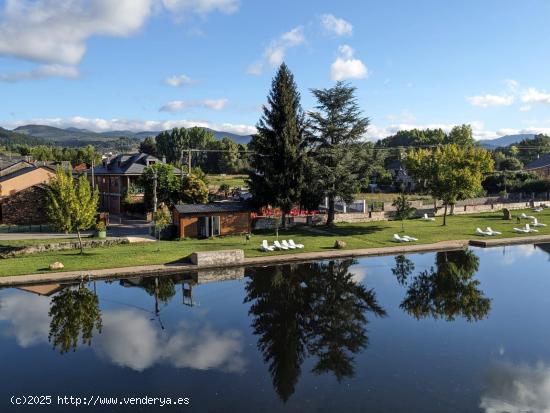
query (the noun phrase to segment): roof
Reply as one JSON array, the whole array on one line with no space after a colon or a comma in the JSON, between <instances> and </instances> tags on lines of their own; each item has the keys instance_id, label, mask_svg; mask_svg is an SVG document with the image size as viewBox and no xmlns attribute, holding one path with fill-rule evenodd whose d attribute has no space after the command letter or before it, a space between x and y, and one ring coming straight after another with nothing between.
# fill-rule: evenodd
<instances>
[{"instance_id":1,"label":"roof","mask_svg":"<svg viewBox=\"0 0 550 413\"><path fill-rule=\"evenodd\" d=\"M4 182L6 181L25 174L34 171L34 170L43 168L46 169L54 171L53 170L53 169L47 166L37 166L31 165L33 166L26 167L16 170L16 171L3 176L0 176L0 182Z\"/></svg>"},{"instance_id":2,"label":"roof","mask_svg":"<svg viewBox=\"0 0 550 413\"><path fill-rule=\"evenodd\" d=\"M545 167L550 166L550 153L546 153L524 167L525 170L536 169Z\"/></svg>"},{"instance_id":3,"label":"roof","mask_svg":"<svg viewBox=\"0 0 550 413\"><path fill-rule=\"evenodd\" d=\"M398 170L403 168L403 165L401 161L399 160L392 160L388 165L386 169L389 170Z\"/></svg>"},{"instance_id":4,"label":"roof","mask_svg":"<svg viewBox=\"0 0 550 413\"><path fill-rule=\"evenodd\" d=\"M153 163L162 163L162 161L154 156L143 153L137 153L135 154L122 154L107 160L103 165L95 167L93 171L95 175L141 175L144 171L146 167ZM176 173L181 173L180 169L174 168Z\"/></svg>"},{"instance_id":5,"label":"roof","mask_svg":"<svg viewBox=\"0 0 550 413\"><path fill-rule=\"evenodd\" d=\"M16 161L11 161L7 163L3 162L5 163L0 162L0 176L3 176L9 174L18 170L27 167L32 166L34 165L24 160L18 160Z\"/></svg>"},{"instance_id":6,"label":"roof","mask_svg":"<svg viewBox=\"0 0 550 413\"><path fill-rule=\"evenodd\" d=\"M243 212L252 211L252 207L248 203L244 202L216 202L218 203L198 204L181 204L175 206L176 211L180 214L214 213L233 212Z\"/></svg>"}]
</instances>

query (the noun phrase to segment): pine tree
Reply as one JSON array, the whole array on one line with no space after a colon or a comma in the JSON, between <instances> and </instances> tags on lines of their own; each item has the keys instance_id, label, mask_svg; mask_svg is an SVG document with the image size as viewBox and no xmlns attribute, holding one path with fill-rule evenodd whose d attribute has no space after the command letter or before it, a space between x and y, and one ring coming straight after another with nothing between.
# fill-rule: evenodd
<instances>
[{"instance_id":1,"label":"pine tree","mask_svg":"<svg viewBox=\"0 0 550 413\"><path fill-rule=\"evenodd\" d=\"M272 82L272 87L268 97L268 104L263 107L263 115L257 125L258 132L252 139L250 147L254 152L251 162L251 168L249 184L251 192L258 206L269 206L281 208L284 226L286 226L286 216L300 200L300 195L303 184L303 175L302 170L304 146L305 118L300 103L300 96L292 74L283 62Z\"/></svg>"},{"instance_id":2,"label":"pine tree","mask_svg":"<svg viewBox=\"0 0 550 413\"><path fill-rule=\"evenodd\" d=\"M338 82L334 87L327 89L316 89L312 91L318 102L315 112L311 112L311 139L316 155L316 160L319 166L319 174L325 194L328 198L327 226L334 222L335 206L335 200L338 196L346 202L351 202L359 184L357 173L357 160L354 155L357 144L366 132L370 120L362 115L355 97L355 88L343 82Z\"/></svg>"}]
</instances>

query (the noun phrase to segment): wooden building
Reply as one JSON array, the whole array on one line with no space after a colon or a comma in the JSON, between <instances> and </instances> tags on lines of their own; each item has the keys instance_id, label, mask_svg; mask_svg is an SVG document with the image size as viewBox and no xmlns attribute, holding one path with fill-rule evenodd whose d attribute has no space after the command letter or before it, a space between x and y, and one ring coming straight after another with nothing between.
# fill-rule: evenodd
<instances>
[{"instance_id":1,"label":"wooden building","mask_svg":"<svg viewBox=\"0 0 550 413\"><path fill-rule=\"evenodd\" d=\"M181 238L191 237L192 238L206 238L214 236L220 236L249 233L251 229L251 215L252 209L247 203L241 202L217 202L219 203L199 204L193 204L175 205L173 212L173 222L176 226L178 235Z\"/></svg>"}]
</instances>

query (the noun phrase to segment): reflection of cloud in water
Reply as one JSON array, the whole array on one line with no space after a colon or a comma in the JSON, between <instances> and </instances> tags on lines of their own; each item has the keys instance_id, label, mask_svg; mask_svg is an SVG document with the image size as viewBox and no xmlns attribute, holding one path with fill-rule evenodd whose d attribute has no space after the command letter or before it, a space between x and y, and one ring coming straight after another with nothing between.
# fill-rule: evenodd
<instances>
[{"instance_id":1,"label":"reflection of cloud in water","mask_svg":"<svg viewBox=\"0 0 550 413\"><path fill-rule=\"evenodd\" d=\"M141 371L159 363L166 363L178 368L189 368L202 370L215 369L231 372L240 372L244 370L245 362L243 355L243 337L239 331L233 330L218 332L208 326L181 322L174 334L160 330L157 323L149 319L149 314L133 309L128 310L116 310L103 312L102 317L103 324L102 333L94 335L92 342L92 349L106 359L118 365ZM7 328L3 331L6 335L15 337L19 345L24 348L37 344L48 342L50 319L48 314L50 306L50 298L26 294L12 294L3 297L0 303L0 320L7 321Z\"/></svg>"},{"instance_id":2,"label":"reflection of cloud in water","mask_svg":"<svg viewBox=\"0 0 550 413\"><path fill-rule=\"evenodd\" d=\"M349 269L352 273L352 279L356 284L360 284L364 281L367 276L368 271L366 265L364 266L354 266Z\"/></svg>"},{"instance_id":3,"label":"reflection of cloud in water","mask_svg":"<svg viewBox=\"0 0 550 413\"><path fill-rule=\"evenodd\" d=\"M530 244L520 245L508 246L500 248L489 248L483 251L483 254L493 256L499 258L494 264L502 266L507 266L511 265L515 263L519 260L531 257L531 256L539 254L540 252L534 245Z\"/></svg>"},{"instance_id":4,"label":"reflection of cloud in water","mask_svg":"<svg viewBox=\"0 0 550 413\"><path fill-rule=\"evenodd\" d=\"M243 346L242 334L234 329L219 333L207 326L197 327L181 322L177 333L171 335L161 331L142 313L136 310L122 310L104 313L102 334L97 336L94 347L102 356L121 366L125 366L140 371L160 362L165 362L179 368L190 368L202 370L215 369L232 372L239 372L244 370L245 362L242 356Z\"/></svg>"},{"instance_id":5,"label":"reflection of cloud in water","mask_svg":"<svg viewBox=\"0 0 550 413\"><path fill-rule=\"evenodd\" d=\"M481 397L480 407L487 413L512 412L550 412L550 367L542 363L532 366L521 364L515 365L511 363L499 363L490 371L487 389L486 393Z\"/></svg>"},{"instance_id":6,"label":"reflection of cloud in water","mask_svg":"<svg viewBox=\"0 0 550 413\"><path fill-rule=\"evenodd\" d=\"M7 321L11 324L5 334L15 337L17 342L20 346L25 348L41 342L47 341L50 320L48 315L49 309L50 299L45 297L27 294L12 294L2 298L0 305L0 320Z\"/></svg>"}]
</instances>

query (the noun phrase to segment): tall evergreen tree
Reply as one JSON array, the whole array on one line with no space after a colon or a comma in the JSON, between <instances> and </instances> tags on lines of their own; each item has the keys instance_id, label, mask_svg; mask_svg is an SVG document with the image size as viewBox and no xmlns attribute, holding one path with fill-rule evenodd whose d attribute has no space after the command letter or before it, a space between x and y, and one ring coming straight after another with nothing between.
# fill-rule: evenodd
<instances>
[{"instance_id":1,"label":"tall evergreen tree","mask_svg":"<svg viewBox=\"0 0 550 413\"><path fill-rule=\"evenodd\" d=\"M358 183L357 174L357 163L354 156L355 146L366 132L369 124L369 118L363 117L355 96L355 88L343 82L338 82L334 87L327 89L316 89L312 91L318 102L315 112L310 113L312 134L311 138L316 154L316 159L319 166L319 172L325 194L328 198L328 208L327 225L331 225L334 221L335 207L335 200L338 196L346 202L351 202L356 192Z\"/></svg>"},{"instance_id":2,"label":"tall evergreen tree","mask_svg":"<svg viewBox=\"0 0 550 413\"><path fill-rule=\"evenodd\" d=\"M305 137L305 118L300 103L300 96L292 74L283 62L272 82L272 87L268 97L268 104L263 107L263 115L257 125L258 133L251 139L250 148L255 152L251 160L251 169L249 183L250 189L258 206L269 206L281 208L284 224L286 227L286 216L295 204L299 203L301 190L303 185L303 175L302 170Z\"/></svg>"}]
</instances>

